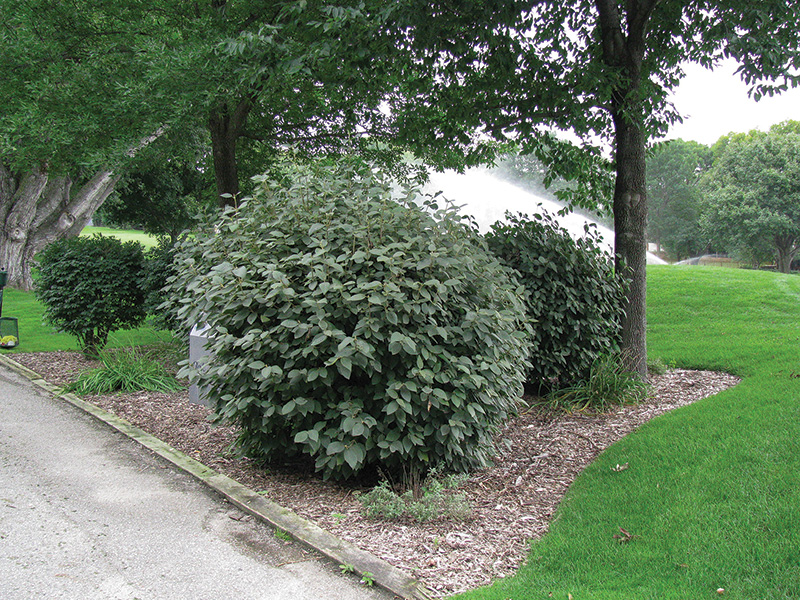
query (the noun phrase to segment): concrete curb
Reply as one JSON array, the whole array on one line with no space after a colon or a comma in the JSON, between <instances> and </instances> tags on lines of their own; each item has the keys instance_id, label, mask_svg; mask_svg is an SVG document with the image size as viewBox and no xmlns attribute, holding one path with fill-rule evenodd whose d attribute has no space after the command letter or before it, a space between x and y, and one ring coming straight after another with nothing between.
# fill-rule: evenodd
<instances>
[{"instance_id":1,"label":"concrete curb","mask_svg":"<svg viewBox=\"0 0 800 600\"><path fill-rule=\"evenodd\" d=\"M339 564L352 566L355 572L361 576L368 572L375 584L402 598L409 600L429 600L433 596L421 583L385 561L329 533L312 522L269 500L243 485L195 460L128 422L69 393L62 393L58 387L47 382L37 373L23 366L5 355L0 355L0 364L28 379L35 385L53 396L64 400L154 452L178 468L191 475L226 498L245 512L289 534L297 540Z\"/></svg>"}]
</instances>

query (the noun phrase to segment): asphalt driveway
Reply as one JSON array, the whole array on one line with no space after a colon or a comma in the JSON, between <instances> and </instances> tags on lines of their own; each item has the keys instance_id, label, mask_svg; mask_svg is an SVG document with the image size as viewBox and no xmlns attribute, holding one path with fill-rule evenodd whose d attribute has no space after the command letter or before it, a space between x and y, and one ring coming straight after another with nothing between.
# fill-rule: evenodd
<instances>
[{"instance_id":1,"label":"asphalt driveway","mask_svg":"<svg viewBox=\"0 0 800 600\"><path fill-rule=\"evenodd\" d=\"M239 600L286 599L387 600L392 595L360 584L355 576L342 576L337 566L295 543L277 540L272 529L246 515L183 472L178 471L142 447L74 407L39 390L18 374L0 365L0 598L7 600L51 599L110 600Z\"/></svg>"}]
</instances>

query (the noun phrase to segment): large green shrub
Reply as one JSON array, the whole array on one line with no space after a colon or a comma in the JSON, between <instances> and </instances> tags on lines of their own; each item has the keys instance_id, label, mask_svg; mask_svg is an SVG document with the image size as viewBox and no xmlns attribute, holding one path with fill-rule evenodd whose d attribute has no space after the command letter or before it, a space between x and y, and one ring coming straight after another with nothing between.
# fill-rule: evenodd
<instances>
[{"instance_id":1,"label":"large green shrub","mask_svg":"<svg viewBox=\"0 0 800 600\"><path fill-rule=\"evenodd\" d=\"M88 355L96 355L106 344L109 333L117 330L136 327L144 320L145 312L143 306L144 297L140 283L143 270L143 253L141 245L136 242L123 243L116 238L97 236L73 238L50 243L37 257L40 275L36 287L36 296L45 306L44 318L60 330L77 337L82 350Z\"/></svg>"},{"instance_id":2,"label":"large green shrub","mask_svg":"<svg viewBox=\"0 0 800 600\"><path fill-rule=\"evenodd\" d=\"M575 240L546 213L528 217L524 215L507 215L507 223L495 223L486 237L489 248L509 266L517 270L528 292L527 304L529 316L534 323L534 337L528 383L539 389L564 387L586 378L595 360L602 355L618 350L625 288L622 279L615 275L612 259L601 248L599 236L588 226L583 237Z\"/></svg>"},{"instance_id":3,"label":"large green shrub","mask_svg":"<svg viewBox=\"0 0 800 600\"><path fill-rule=\"evenodd\" d=\"M529 341L521 289L478 237L451 209L436 211L436 218L409 200L416 192L405 189L405 200L392 201L389 181L364 166L316 166L291 170L280 182L264 180L253 199L186 241L172 289L183 304L181 314L187 326L207 319L213 358L208 365L187 366L184 372L201 386L207 386L219 417L241 426L240 448L248 455L265 461L299 454L309 454L325 477L347 478L374 464L392 473L434 467L462 470L487 464L493 451L492 434L515 408L527 367Z\"/></svg>"}]
</instances>

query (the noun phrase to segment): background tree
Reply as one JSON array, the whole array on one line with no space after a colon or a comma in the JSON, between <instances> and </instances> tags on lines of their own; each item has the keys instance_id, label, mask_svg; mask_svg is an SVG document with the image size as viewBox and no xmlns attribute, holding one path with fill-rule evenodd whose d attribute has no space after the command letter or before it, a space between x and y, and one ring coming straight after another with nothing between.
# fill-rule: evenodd
<instances>
[{"instance_id":1,"label":"background tree","mask_svg":"<svg viewBox=\"0 0 800 600\"><path fill-rule=\"evenodd\" d=\"M201 3L171 2L170 10L182 59L178 74L170 67L154 85L184 98L183 103L191 108L188 118L207 127L211 147L212 167L221 204L234 205L248 177L262 172L290 147L297 157L305 157L358 152L387 164L397 164L403 153L391 145L394 117L382 108L387 97L397 91L401 65L408 65L413 57L400 51L382 31L388 26L392 5L376 0L340 0L334 2L315 0L287 0L276 2L215 0Z\"/></svg>"},{"instance_id":2,"label":"background tree","mask_svg":"<svg viewBox=\"0 0 800 600\"><path fill-rule=\"evenodd\" d=\"M646 369L646 155L648 141L663 134L680 117L666 98L683 76L682 64L689 60L709 67L725 56L738 60L740 74L757 95L777 92L800 82L795 73L800 64L800 4L774 0L755 3L743 0L706 1L648 0L497 1L465 4L454 10L451 2L405 2L405 41L421 56L419 64L436 73L433 89L418 89L417 110L408 114L407 131L415 132L418 152L431 154L426 148L460 145L473 157L481 157L469 134L478 130L504 142L514 140L569 180L602 181L601 148L595 140L609 142L616 170L613 203L590 193L593 186L578 186L571 199L578 204L611 204L614 216L617 269L629 279L621 344L630 356L629 366L645 377ZM558 142L553 135L554 130L570 131L577 143Z\"/></svg>"},{"instance_id":3,"label":"background tree","mask_svg":"<svg viewBox=\"0 0 800 600\"><path fill-rule=\"evenodd\" d=\"M721 140L713 169L710 175L708 201L703 220L704 229L713 240L728 250L755 263L761 263L771 253L780 272L789 273L792 262L800 249L800 131L800 123L790 122L773 127L766 133L755 131Z\"/></svg>"},{"instance_id":4,"label":"background tree","mask_svg":"<svg viewBox=\"0 0 800 600\"><path fill-rule=\"evenodd\" d=\"M167 236L173 244L181 232L192 226L198 213L215 204L216 198L213 184L196 165L164 160L159 156L123 176L117 185L114 192L106 201L96 215L100 217L104 224L125 228L138 228L157 236Z\"/></svg>"},{"instance_id":5,"label":"background tree","mask_svg":"<svg viewBox=\"0 0 800 600\"><path fill-rule=\"evenodd\" d=\"M701 203L702 197L699 185L700 176L711 167L712 153L710 148L696 142L678 139L656 147L647 159L648 240L657 244L659 249L663 248L671 259L676 260L698 255L706 246L700 226Z\"/></svg>"}]
</instances>

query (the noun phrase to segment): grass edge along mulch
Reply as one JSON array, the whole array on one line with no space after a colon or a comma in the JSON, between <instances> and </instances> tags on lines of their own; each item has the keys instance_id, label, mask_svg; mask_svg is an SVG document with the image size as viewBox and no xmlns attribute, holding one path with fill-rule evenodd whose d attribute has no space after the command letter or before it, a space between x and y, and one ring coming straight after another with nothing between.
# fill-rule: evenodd
<instances>
[{"instance_id":1,"label":"grass edge along mulch","mask_svg":"<svg viewBox=\"0 0 800 600\"><path fill-rule=\"evenodd\" d=\"M770 273L697 267L658 267L649 269L649 354L681 367L726 371L746 378L737 388L655 420L605 452L574 484L547 536L533 544L527 565L515 576L468 594L465 598L591 598L596 599L715 598L719 588L727 598L798 598L800 587L800 510L799 483L800 363L797 350L800 339L800 277ZM20 320L21 351L32 350L28 324ZM13 291L7 290L2 314L14 316ZM611 471L616 464L629 464L624 472Z\"/></svg>"},{"instance_id":2,"label":"grass edge along mulch","mask_svg":"<svg viewBox=\"0 0 800 600\"><path fill-rule=\"evenodd\" d=\"M685 368L724 370L744 377L744 382L732 389L653 420L603 453L573 484L545 537L532 543L528 561L515 576L457 597L470 600L505 599L621 600L729 598L734 599L800 599L800 437L800 277L755 271L669 266L648 269L649 355ZM616 472L615 465L628 463L628 469Z\"/></svg>"}]
</instances>

